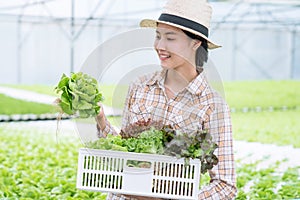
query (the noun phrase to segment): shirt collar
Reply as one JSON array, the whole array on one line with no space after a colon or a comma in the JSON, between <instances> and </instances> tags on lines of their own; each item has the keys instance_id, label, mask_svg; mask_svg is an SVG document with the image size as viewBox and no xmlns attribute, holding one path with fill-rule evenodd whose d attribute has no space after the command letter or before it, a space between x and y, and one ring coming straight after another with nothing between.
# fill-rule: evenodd
<instances>
[{"instance_id":1,"label":"shirt collar","mask_svg":"<svg viewBox=\"0 0 300 200\"><path fill-rule=\"evenodd\" d=\"M149 86L151 86L157 83L160 85L163 85L164 83L166 72L167 70L164 69L160 71L155 73L147 82L146 84Z\"/></svg>"}]
</instances>

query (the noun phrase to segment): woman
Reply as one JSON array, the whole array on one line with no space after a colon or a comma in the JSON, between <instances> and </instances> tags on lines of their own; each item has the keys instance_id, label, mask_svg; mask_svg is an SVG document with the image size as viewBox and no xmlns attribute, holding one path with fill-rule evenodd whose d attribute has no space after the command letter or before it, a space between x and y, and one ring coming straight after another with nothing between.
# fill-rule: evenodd
<instances>
[{"instance_id":1,"label":"woman","mask_svg":"<svg viewBox=\"0 0 300 200\"><path fill-rule=\"evenodd\" d=\"M161 63L162 69L161 71L141 77L130 86L126 101L123 118L122 129L135 125L146 124L150 121L156 122L157 121L165 125L169 125L178 130L186 132L208 129L214 141L218 146L215 152L219 160L218 164L209 172L211 179L210 184L199 191L198 199L231 199L235 197L236 193L236 185L232 141L231 119L228 106L221 96L210 87L202 71L203 63L207 61L207 49L212 49L220 47L212 42L208 37L208 30L211 17L211 8L207 2L203 0L169 0L166 5L163 12L158 20L142 20L140 25L143 27L152 27L156 29L156 35L154 46ZM108 133L117 134L106 118L103 111L97 117L97 125L100 135L105 137ZM126 196L117 197L111 194L107 199L156 199L154 198Z\"/></svg>"}]
</instances>

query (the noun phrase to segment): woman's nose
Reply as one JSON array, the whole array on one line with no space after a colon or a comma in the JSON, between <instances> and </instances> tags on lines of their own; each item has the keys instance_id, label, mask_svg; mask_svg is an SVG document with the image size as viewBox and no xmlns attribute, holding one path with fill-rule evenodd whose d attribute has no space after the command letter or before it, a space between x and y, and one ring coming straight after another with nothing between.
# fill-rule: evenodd
<instances>
[{"instance_id":1,"label":"woman's nose","mask_svg":"<svg viewBox=\"0 0 300 200\"><path fill-rule=\"evenodd\" d=\"M164 41L161 39L160 40L156 40L155 43L155 48L161 50L166 50L166 46Z\"/></svg>"}]
</instances>

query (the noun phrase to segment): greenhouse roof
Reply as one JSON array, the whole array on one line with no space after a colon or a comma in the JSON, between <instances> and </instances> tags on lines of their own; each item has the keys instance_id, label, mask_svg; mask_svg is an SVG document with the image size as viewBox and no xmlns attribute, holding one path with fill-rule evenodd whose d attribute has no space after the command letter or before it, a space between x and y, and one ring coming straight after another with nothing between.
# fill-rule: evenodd
<instances>
[{"instance_id":1,"label":"greenhouse roof","mask_svg":"<svg viewBox=\"0 0 300 200\"><path fill-rule=\"evenodd\" d=\"M13 18L23 22L36 22L63 21L76 20L76 23L90 21L94 21L98 25L117 25L126 23L127 26L136 26L138 20L147 17L158 17L160 11L165 2L165 0L104 0L84 0L86 1L73 0L0 0L0 15L2 20ZM290 0L240 0L236 1L228 1L224 2L210 1L213 8L213 16L212 21L219 26L221 24L237 24L241 26L252 24L267 24L285 26L299 26L300 12L300 1Z\"/></svg>"}]
</instances>

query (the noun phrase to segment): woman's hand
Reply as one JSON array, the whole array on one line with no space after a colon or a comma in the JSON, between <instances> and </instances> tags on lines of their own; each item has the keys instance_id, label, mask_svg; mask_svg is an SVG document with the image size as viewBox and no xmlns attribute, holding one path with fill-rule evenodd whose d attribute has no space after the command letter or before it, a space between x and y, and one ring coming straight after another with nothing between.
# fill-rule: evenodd
<instances>
[{"instance_id":1,"label":"woman's hand","mask_svg":"<svg viewBox=\"0 0 300 200\"><path fill-rule=\"evenodd\" d=\"M98 105L100 106L100 110L98 115L95 117L97 124L101 130L104 130L106 126L106 117L104 111L103 106L99 101Z\"/></svg>"},{"instance_id":2,"label":"woman's hand","mask_svg":"<svg viewBox=\"0 0 300 200\"><path fill-rule=\"evenodd\" d=\"M96 116L97 122L99 120L100 121L104 118L105 120L105 116L103 106L99 101L97 104L100 108L99 114Z\"/></svg>"},{"instance_id":3,"label":"woman's hand","mask_svg":"<svg viewBox=\"0 0 300 200\"><path fill-rule=\"evenodd\" d=\"M53 103L53 104L56 108L58 111L58 112L63 113L63 111L61 107L59 105L61 101L61 99L60 98L56 98Z\"/></svg>"},{"instance_id":4,"label":"woman's hand","mask_svg":"<svg viewBox=\"0 0 300 200\"><path fill-rule=\"evenodd\" d=\"M148 126L150 124L151 120L149 117L147 121L143 120L140 120L134 123L134 125L139 126Z\"/></svg>"},{"instance_id":5,"label":"woman's hand","mask_svg":"<svg viewBox=\"0 0 300 200\"><path fill-rule=\"evenodd\" d=\"M56 98L53 103L54 105L58 105L61 101L61 99L60 98Z\"/></svg>"}]
</instances>

